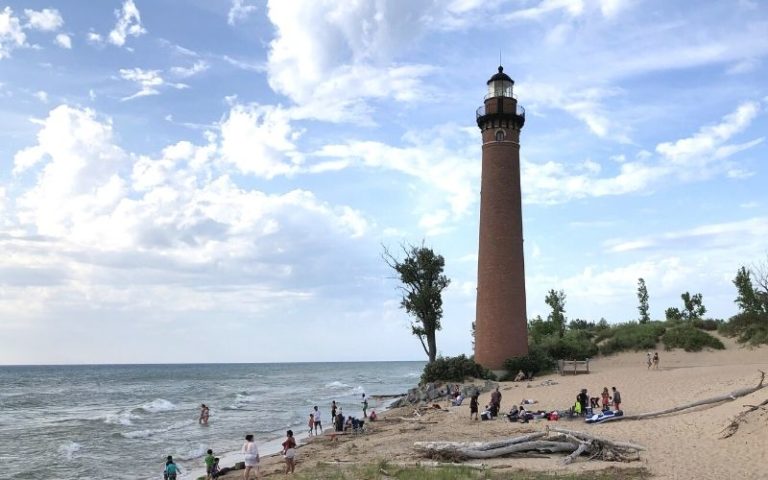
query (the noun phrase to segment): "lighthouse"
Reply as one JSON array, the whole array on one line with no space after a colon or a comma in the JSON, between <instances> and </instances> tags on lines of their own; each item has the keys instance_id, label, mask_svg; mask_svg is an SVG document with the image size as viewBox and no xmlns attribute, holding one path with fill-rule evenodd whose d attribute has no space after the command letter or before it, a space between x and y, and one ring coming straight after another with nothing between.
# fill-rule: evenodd
<instances>
[{"instance_id":1,"label":"lighthouse","mask_svg":"<svg viewBox=\"0 0 768 480\"><path fill-rule=\"evenodd\" d=\"M475 361L485 367L500 372L506 359L526 355L528 351L526 301L524 268L520 159L520 133L525 121L525 110L518 104L513 92L514 82L499 65L498 72L487 81L488 91L483 104L475 113L482 140L482 163L480 209L477 293L475 334Z\"/></svg>"}]
</instances>

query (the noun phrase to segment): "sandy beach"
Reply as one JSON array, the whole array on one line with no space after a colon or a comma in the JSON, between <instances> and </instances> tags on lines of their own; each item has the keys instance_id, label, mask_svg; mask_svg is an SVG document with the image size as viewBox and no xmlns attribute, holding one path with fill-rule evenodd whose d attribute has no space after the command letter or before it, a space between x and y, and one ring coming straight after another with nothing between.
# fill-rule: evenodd
<instances>
[{"instance_id":1,"label":"sandy beach","mask_svg":"<svg viewBox=\"0 0 768 480\"><path fill-rule=\"evenodd\" d=\"M756 405L768 398L768 387L743 398L658 418L589 425L580 420L560 420L558 426L586 432L610 439L634 442L646 447L638 462L622 463L591 461L582 458L567 467L561 464L562 456L553 455L549 458L519 459L498 458L484 461L490 468L555 472L575 472L610 468L644 468L656 479L720 479L729 478L768 479L765 458L768 447L768 410L762 409L753 412L733 437L722 439L721 431L748 405ZM535 399L538 403L533 408L542 410L565 409L571 405L580 389L587 388L591 396L598 396L603 387L617 387L622 395L624 412L629 415L659 410L727 393L737 389L756 385L760 378L759 370L768 371L768 347L747 349L723 337L727 350L692 353L658 350L661 358L659 371L647 370L645 363L645 352L628 353L592 360L590 374L542 376L530 382L500 382L503 413L524 399ZM298 450L297 472L307 472L320 462L371 463L383 460L413 464L422 459L413 450L413 442L434 440L457 441L487 441L543 430L549 422L543 420L526 423L510 423L502 416L492 421L470 421L468 401L463 406L446 408L446 401L441 401L442 408L428 410L416 421L395 421L399 417L413 417L414 407L403 407L383 412L379 421L369 423L367 433L360 435L342 435L333 439L328 434L303 443ZM268 456L262 460L261 477L283 476L281 456ZM242 471L234 471L221 478L234 479L242 478ZM480 396L480 407L489 401L490 391Z\"/></svg>"}]
</instances>

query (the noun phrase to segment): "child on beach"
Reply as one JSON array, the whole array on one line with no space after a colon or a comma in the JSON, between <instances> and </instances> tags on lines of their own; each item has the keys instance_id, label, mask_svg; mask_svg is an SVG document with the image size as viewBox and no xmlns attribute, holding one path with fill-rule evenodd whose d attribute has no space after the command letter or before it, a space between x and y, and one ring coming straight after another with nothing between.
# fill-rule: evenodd
<instances>
[{"instance_id":1,"label":"child on beach","mask_svg":"<svg viewBox=\"0 0 768 480\"><path fill-rule=\"evenodd\" d=\"M170 454L167 458L163 476L165 480L176 480L178 474L182 471L175 463L171 455Z\"/></svg>"},{"instance_id":2,"label":"child on beach","mask_svg":"<svg viewBox=\"0 0 768 480\"><path fill-rule=\"evenodd\" d=\"M602 400L602 410L604 411L609 409L611 398L607 387L604 387L604 388L601 394Z\"/></svg>"},{"instance_id":3,"label":"child on beach","mask_svg":"<svg viewBox=\"0 0 768 480\"><path fill-rule=\"evenodd\" d=\"M206 467L207 479L210 480L213 478L212 473L215 460L212 449L208 449L207 454L204 459Z\"/></svg>"},{"instance_id":4,"label":"child on beach","mask_svg":"<svg viewBox=\"0 0 768 480\"><path fill-rule=\"evenodd\" d=\"M292 430L288 430L286 440L282 444L283 450L283 454L285 459L286 467L285 474L294 473L295 467L295 455L296 443L293 434Z\"/></svg>"},{"instance_id":5,"label":"child on beach","mask_svg":"<svg viewBox=\"0 0 768 480\"><path fill-rule=\"evenodd\" d=\"M309 436L311 436L313 435L314 423L314 414L310 413L309 416L308 424L309 430Z\"/></svg>"},{"instance_id":6,"label":"child on beach","mask_svg":"<svg viewBox=\"0 0 768 480\"><path fill-rule=\"evenodd\" d=\"M216 457L213 462L211 470L211 474L210 474L212 479L216 479L221 473L220 466L219 468L219 464L220 458Z\"/></svg>"}]
</instances>

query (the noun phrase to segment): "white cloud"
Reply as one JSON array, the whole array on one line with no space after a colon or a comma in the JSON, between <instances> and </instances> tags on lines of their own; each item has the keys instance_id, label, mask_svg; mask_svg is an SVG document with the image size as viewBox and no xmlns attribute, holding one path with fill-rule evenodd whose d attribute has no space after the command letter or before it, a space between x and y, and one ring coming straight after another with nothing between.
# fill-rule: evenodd
<instances>
[{"instance_id":1,"label":"white cloud","mask_svg":"<svg viewBox=\"0 0 768 480\"><path fill-rule=\"evenodd\" d=\"M72 47L71 37L69 35L62 33L56 35L54 42L57 45L62 48L71 49Z\"/></svg>"},{"instance_id":2,"label":"white cloud","mask_svg":"<svg viewBox=\"0 0 768 480\"><path fill-rule=\"evenodd\" d=\"M108 37L108 41L114 45L119 46L123 46L128 36L138 37L146 33L146 29L142 26L140 13L133 0L125 0L121 9L115 11L115 15L118 19L113 30L111 30Z\"/></svg>"},{"instance_id":3,"label":"white cloud","mask_svg":"<svg viewBox=\"0 0 768 480\"><path fill-rule=\"evenodd\" d=\"M419 204L413 206L414 212L420 216L419 225L429 234L444 233L455 222L468 214L472 205L476 202L479 184L480 164L477 160L477 132L475 128L458 127L454 125L442 125L433 129L420 132L410 132L404 136L405 145L401 147L370 141L352 141L342 144L326 145L311 155L315 158L330 158L339 168L360 165L370 168L394 171L419 180L421 184L416 189L420 193ZM308 170L314 171L311 165ZM326 162L318 164L325 166Z\"/></svg>"},{"instance_id":4,"label":"white cloud","mask_svg":"<svg viewBox=\"0 0 768 480\"><path fill-rule=\"evenodd\" d=\"M285 193L269 194L237 185L230 176L231 164L218 160L219 146L216 141L200 146L184 141L167 147L157 156L134 155L115 145L112 123L93 112L62 105L51 111L41 124L37 143L15 154L14 175L35 178L34 186L16 185L22 190L16 201L19 236L42 235L46 242L17 247L34 258L19 255L21 263L48 268L63 264L72 284L105 294L103 302L125 305L140 299L140 289L133 291L129 285L162 285L186 299L193 285L207 301L192 303L216 310L229 291L245 292L259 288L276 296L304 290L327 274L320 261L329 249L350 249L349 242L366 234L370 223L359 211L344 205L334 206L317 198L312 192L296 188ZM302 265L300 256L312 254L314 266ZM127 294L108 299L126 284ZM184 310L191 308L181 303L175 306ZM48 293L57 298L56 289L49 289Z\"/></svg>"},{"instance_id":5,"label":"white cloud","mask_svg":"<svg viewBox=\"0 0 768 480\"><path fill-rule=\"evenodd\" d=\"M196 62L190 67L172 67L170 70L171 73L179 77L183 78L187 78L198 74L208 70L211 66L206 62L202 60Z\"/></svg>"},{"instance_id":6,"label":"white cloud","mask_svg":"<svg viewBox=\"0 0 768 480\"><path fill-rule=\"evenodd\" d=\"M726 144L733 136L745 130L759 113L759 102L745 102L733 112L725 116L719 124L703 127L693 136L670 142L664 142L657 145L656 150L660 157L654 160L646 151L641 150L635 160L618 163L618 172L612 176L599 176L602 170L590 161L575 168L556 162L533 163L524 158L522 162L523 190L525 201L531 203L557 203L573 199L645 192L674 178L685 181L706 179L719 174L725 174L733 178L749 175L747 171L724 161L733 155L762 143L763 137L740 144Z\"/></svg>"},{"instance_id":7,"label":"white cloud","mask_svg":"<svg viewBox=\"0 0 768 480\"><path fill-rule=\"evenodd\" d=\"M751 219L705 225L685 230L676 231L629 240L615 239L606 242L606 247L612 252L626 252L642 250L673 249L691 249L702 248L713 249L730 249L738 246L759 245L768 233L768 217L756 217Z\"/></svg>"},{"instance_id":8,"label":"white cloud","mask_svg":"<svg viewBox=\"0 0 768 480\"><path fill-rule=\"evenodd\" d=\"M48 96L47 92L40 90L42 91L37 91L34 95L37 99L43 103L47 103L48 101Z\"/></svg>"},{"instance_id":9,"label":"white cloud","mask_svg":"<svg viewBox=\"0 0 768 480\"><path fill-rule=\"evenodd\" d=\"M268 15L276 30L276 37L270 44L267 67L269 83L273 90L286 96L298 104L304 117L335 121L370 120L370 110L363 100L367 98L393 98L399 101L410 102L429 95L429 90L421 83L424 77L436 70L430 66L421 64L398 64L392 62L392 57L405 50L422 29L421 15L429 9L430 2L416 1L405 4L380 3L370 0L341 5L335 1L271 1L268 5Z\"/></svg>"},{"instance_id":10,"label":"white cloud","mask_svg":"<svg viewBox=\"0 0 768 480\"><path fill-rule=\"evenodd\" d=\"M266 178L272 178L278 175L289 175L298 171L303 159L294 142L302 132L291 129L289 112L279 107L254 105L248 106L234 105L227 116L221 123L221 156L224 161L236 167L240 172Z\"/></svg>"},{"instance_id":11,"label":"white cloud","mask_svg":"<svg viewBox=\"0 0 768 480\"><path fill-rule=\"evenodd\" d=\"M562 12L572 16L578 16L582 14L585 8L583 0L542 0L535 6L514 11L504 16L505 20L535 20L554 12Z\"/></svg>"},{"instance_id":12,"label":"white cloud","mask_svg":"<svg viewBox=\"0 0 768 480\"><path fill-rule=\"evenodd\" d=\"M64 21L61 15L57 9L50 9L46 8L40 11L37 11L29 9L25 9L24 12L28 19L27 28L43 31L47 31L51 32L59 29L63 26Z\"/></svg>"},{"instance_id":13,"label":"white cloud","mask_svg":"<svg viewBox=\"0 0 768 480\"><path fill-rule=\"evenodd\" d=\"M87 34L87 38L88 42L97 45L101 44L103 41L103 37L99 34L95 32L90 32Z\"/></svg>"},{"instance_id":14,"label":"white cloud","mask_svg":"<svg viewBox=\"0 0 768 480\"><path fill-rule=\"evenodd\" d=\"M228 63L240 69L248 71L260 72L264 72L268 69L265 64L240 60L227 55L220 57Z\"/></svg>"},{"instance_id":15,"label":"white cloud","mask_svg":"<svg viewBox=\"0 0 768 480\"><path fill-rule=\"evenodd\" d=\"M22 29L19 19L13 15L13 10L9 7L5 7L0 13L0 60L10 57L11 50L26 46L26 36Z\"/></svg>"},{"instance_id":16,"label":"white cloud","mask_svg":"<svg viewBox=\"0 0 768 480\"><path fill-rule=\"evenodd\" d=\"M161 70L144 70L140 68L134 68L132 69L120 69L120 74L123 79L137 83L140 87L139 91L131 95L122 98L123 101L130 100L141 97L160 94L160 87L171 87L177 89L183 89L189 87L182 83L170 83L165 81L161 76Z\"/></svg>"},{"instance_id":17,"label":"white cloud","mask_svg":"<svg viewBox=\"0 0 768 480\"><path fill-rule=\"evenodd\" d=\"M233 26L237 23L246 19L254 12L259 9L254 5L246 4L246 0L232 0L232 5L228 13L228 24Z\"/></svg>"},{"instance_id":18,"label":"white cloud","mask_svg":"<svg viewBox=\"0 0 768 480\"><path fill-rule=\"evenodd\" d=\"M721 146L734 135L741 132L748 127L761 110L758 102L744 102L735 111L725 116L722 122L716 125L702 127L697 133L690 137L671 142L665 142L657 145L656 151L674 164L687 167L705 166ZM725 155L735 153L730 150L720 155Z\"/></svg>"}]
</instances>

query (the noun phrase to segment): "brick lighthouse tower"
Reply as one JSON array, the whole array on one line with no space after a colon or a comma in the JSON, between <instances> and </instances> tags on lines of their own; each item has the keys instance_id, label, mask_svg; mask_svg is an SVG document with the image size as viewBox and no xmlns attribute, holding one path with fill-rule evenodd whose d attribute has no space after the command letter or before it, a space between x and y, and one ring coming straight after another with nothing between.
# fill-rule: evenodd
<instances>
[{"instance_id":1,"label":"brick lighthouse tower","mask_svg":"<svg viewBox=\"0 0 768 480\"><path fill-rule=\"evenodd\" d=\"M477 123L482 133L482 166L475 341L475 361L487 368L497 371L502 370L505 359L527 355L527 324L523 245L520 164L520 132L525 120L525 113L513 95L514 82L499 65L498 72L487 81L488 91L484 103L477 111Z\"/></svg>"}]
</instances>

